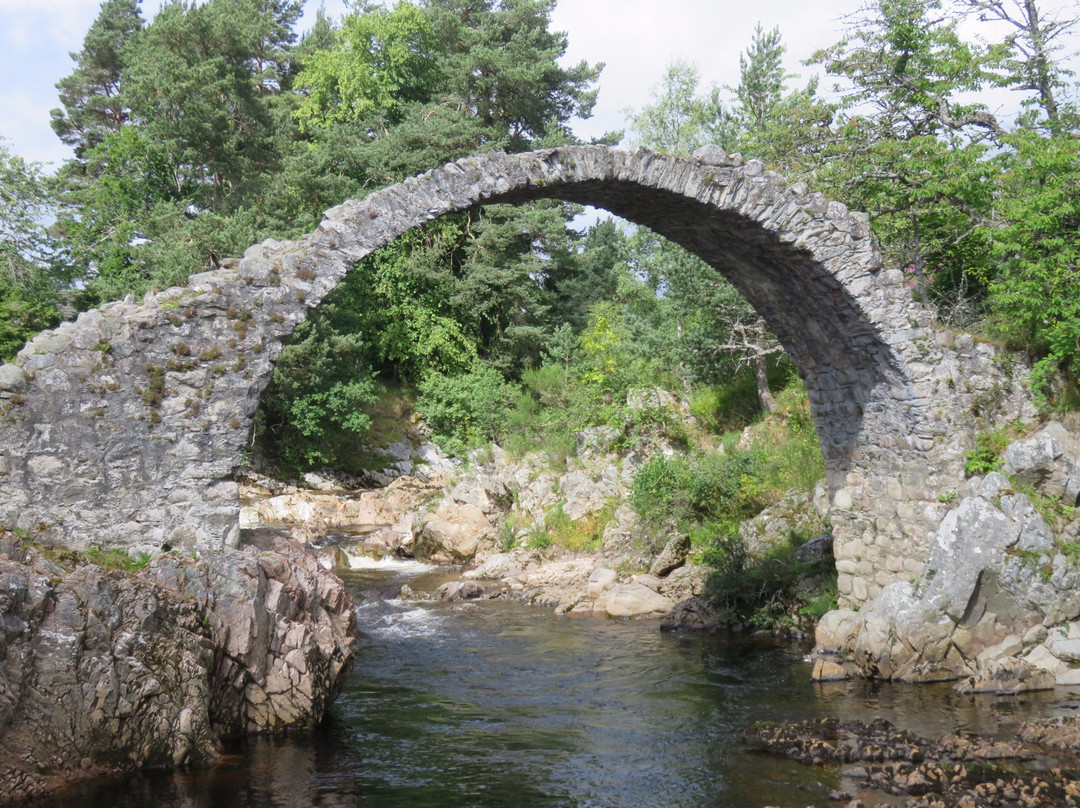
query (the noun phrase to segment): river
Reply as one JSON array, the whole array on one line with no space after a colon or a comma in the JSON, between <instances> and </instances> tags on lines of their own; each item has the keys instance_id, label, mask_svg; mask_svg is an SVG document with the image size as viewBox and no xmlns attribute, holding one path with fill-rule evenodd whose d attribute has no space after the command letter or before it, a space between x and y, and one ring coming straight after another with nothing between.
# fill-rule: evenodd
<instances>
[{"instance_id":1,"label":"river","mask_svg":"<svg viewBox=\"0 0 1080 808\"><path fill-rule=\"evenodd\" d=\"M141 773L119 781L87 782L51 799L25 803L34 808L118 807L126 808L296 808L300 806L512 806L666 806L830 806L829 792L842 784L839 773L745 752L741 732L751 723L831 716L866 720L881 716L904 728L934 737L950 730L1008 735L1023 718L1080 710L1080 696L1062 690L1007 698L956 696L945 686L853 682L812 684L804 646L767 637L660 633L655 622L559 618L549 610L499 600L458 604L388 600L384 594L408 583L419 592L431 592L446 576L416 562L388 562L345 573L356 597L361 636L355 670L328 721L316 731L253 739L233 746L219 766L194 771Z\"/></svg>"}]
</instances>

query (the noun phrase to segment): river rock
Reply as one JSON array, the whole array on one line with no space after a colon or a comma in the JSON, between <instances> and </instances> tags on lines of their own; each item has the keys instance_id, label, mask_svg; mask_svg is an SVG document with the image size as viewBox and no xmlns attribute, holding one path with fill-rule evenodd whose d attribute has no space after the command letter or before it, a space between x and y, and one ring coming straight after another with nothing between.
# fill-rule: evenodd
<instances>
[{"instance_id":1,"label":"river rock","mask_svg":"<svg viewBox=\"0 0 1080 808\"><path fill-rule=\"evenodd\" d=\"M494 510L494 506L486 488L474 477L469 477L460 481L453 489L450 495L455 502L474 506L486 515L491 514Z\"/></svg>"},{"instance_id":2,"label":"river rock","mask_svg":"<svg viewBox=\"0 0 1080 808\"><path fill-rule=\"evenodd\" d=\"M650 553L643 548L641 520L625 500L616 509L603 534L602 549L605 556L625 558L632 568L646 568L650 562Z\"/></svg>"},{"instance_id":3,"label":"river rock","mask_svg":"<svg viewBox=\"0 0 1080 808\"><path fill-rule=\"evenodd\" d=\"M792 489L779 502L762 510L757 516L742 523L739 528L739 534L751 556L761 556L773 549L789 543L793 535L819 535L825 532L825 525L815 509L811 496L802 491Z\"/></svg>"},{"instance_id":4,"label":"river rock","mask_svg":"<svg viewBox=\"0 0 1080 808\"><path fill-rule=\"evenodd\" d=\"M242 550L205 554L195 560L175 555L159 555L142 575L158 586L201 604L215 650L221 655L211 686L214 725L225 735L280 730L290 727L316 725L339 692L349 674L356 645L356 620L353 601L343 582L320 565L316 555L295 544L283 542L269 532L252 535Z\"/></svg>"},{"instance_id":5,"label":"river rock","mask_svg":"<svg viewBox=\"0 0 1080 808\"><path fill-rule=\"evenodd\" d=\"M587 594L590 599L595 601L605 592L613 587L617 583L618 576L615 570L604 567L599 567L591 573L588 579Z\"/></svg>"},{"instance_id":6,"label":"river rock","mask_svg":"<svg viewBox=\"0 0 1080 808\"><path fill-rule=\"evenodd\" d=\"M963 618L980 576L987 567L987 563L993 564L1001 559L1006 549L1018 540L1021 527L987 499L979 496L964 499L957 508L949 512L941 523L931 551L928 567L936 571L926 586L924 599L957 623Z\"/></svg>"},{"instance_id":7,"label":"river rock","mask_svg":"<svg viewBox=\"0 0 1080 808\"><path fill-rule=\"evenodd\" d=\"M621 618L658 617L666 615L676 604L670 599L642 584L636 583L617 584L604 594L602 600L597 601L596 608L601 609L609 617Z\"/></svg>"},{"instance_id":8,"label":"river rock","mask_svg":"<svg viewBox=\"0 0 1080 808\"><path fill-rule=\"evenodd\" d=\"M1014 656L994 660L983 666L974 674L959 681L953 688L960 694L992 693L1011 695L1029 691L1053 689L1055 685L1055 675Z\"/></svg>"},{"instance_id":9,"label":"river rock","mask_svg":"<svg viewBox=\"0 0 1080 808\"><path fill-rule=\"evenodd\" d=\"M497 553L487 558L480 566L463 574L464 579L481 579L500 580L520 574L524 569L520 560L513 553Z\"/></svg>"},{"instance_id":10,"label":"river rock","mask_svg":"<svg viewBox=\"0 0 1080 808\"><path fill-rule=\"evenodd\" d=\"M649 569L650 574L660 577L666 576L685 562L690 550L690 538L688 534L679 534L671 538L654 560Z\"/></svg>"},{"instance_id":11,"label":"river rock","mask_svg":"<svg viewBox=\"0 0 1080 808\"><path fill-rule=\"evenodd\" d=\"M820 658L814 661L811 677L814 681L824 682L835 681L842 681L850 678L850 675L844 666L832 660Z\"/></svg>"},{"instance_id":12,"label":"river rock","mask_svg":"<svg viewBox=\"0 0 1080 808\"><path fill-rule=\"evenodd\" d=\"M294 526L301 528L303 537L321 537L330 529L347 530L363 533L385 532L378 538L380 543L393 550L410 545L415 533L415 512L440 488L438 484L412 478L400 478L379 489L364 491L357 496L307 492L292 492L273 496L250 503L241 508L240 523L243 528Z\"/></svg>"},{"instance_id":13,"label":"river rock","mask_svg":"<svg viewBox=\"0 0 1080 808\"><path fill-rule=\"evenodd\" d=\"M305 486L315 490L326 492L331 492L343 490L346 486L341 481L330 474L315 472L308 472L303 475L302 480Z\"/></svg>"},{"instance_id":14,"label":"river rock","mask_svg":"<svg viewBox=\"0 0 1080 808\"><path fill-rule=\"evenodd\" d=\"M210 712L214 650L198 604L170 597L150 583L86 565L68 574L32 554L26 566L0 561L0 769L0 797L11 799L28 796L72 779L145 767L204 763L215 758L219 747Z\"/></svg>"},{"instance_id":15,"label":"river rock","mask_svg":"<svg viewBox=\"0 0 1080 808\"><path fill-rule=\"evenodd\" d=\"M662 631L692 630L697 631L718 629L727 625L717 608L708 599L701 596L696 596L680 600L661 620L660 627Z\"/></svg>"},{"instance_id":16,"label":"river rock","mask_svg":"<svg viewBox=\"0 0 1080 808\"><path fill-rule=\"evenodd\" d=\"M493 546L494 527L480 508L469 504L457 504L444 500L433 514L425 520L421 533L413 542L413 551L416 557L442 563L469 562L482 548Z\"/></svg>"},{"instance_id":17,"label":"river rock","mask_svg":"<svg viewBox=\"0 0 1080 808\"><path fill-rule=\"evenodd\" d=\"M660 580L658 592L676 603L691 598L697 597L703 594L710 569L703 566L684 565L676 569Z\"/></svg>"},{"instance_id":18,"label":"river rock","mask_svg":"<svg viewBox=\"0 0 1080 808\"><path fill-rule=\"evenodd\" d=\"M591 513L601 510L607 502L618 495L618 479L616 469L606 464L595 476L580 470L569 472L561 477L558 484L558 489L563 499L563 510L566 515L576 521Z\"/></svg>"},{"instance_id":19,"label":"river rock","mask_svg":"<svg viewBox=\"0 0 1080 808\"><path fill-rule=\"evenodd\" d=\"M808 564L815 564L832 558L834 540L832 534L826 533L813 538L798 548L796 552L796 561Z\"/></svg>"},{"instance_id":20,"label":"river rock","mask_svg":"<svg viewBox=\"0 0 1080 808\"><path fill-rule=\"evenodd\" d=\"M456 473L460 468L460 461L447 457L437 445L424 441L415 451L414 455L416 462L415 472L416 476L432 480L437 480L442 477Z\"/></svg>"},{"instance_id":21,"label":"river rock","mask_svg":"<svg viewBox=\"0 0 1080 808\"><path fill-rule=\"evenodd\" d=\"M587 600L588 580L596 565L596 559L588 553L541 560L537 557L531 557L523 573L510 579L512 589L519 592L525 600L536 605L557 607L561 604L578 603Z\"/></svg>"},{"instance_id":22,"label":"river rock","mask_svg":"<svg viewBox=\"0 0 1080 808\"><path fill-rule=\"evenodd\" d=\"M321 567L314 555L295 545L263 543L256 546L197 555L163 555L135 576L83 563L72 570L60 568L30 548L7 549L10 560L0 560L0 795L13 800L75 779L151 766L194 765L214 760L224 736L316 724L348 676L357 639L353 603L341 581Z\"/></svg>"},{"instance_id":23,"label":"river rock","mask_svg":"<svg viewBox=\"0 0 1080 808\"><path fill-rule=\"evenodd\" d=\"M483 589L478 585L471 581L451 581L443 584L438 587L435 593L437 599L444 601L460 601L476 599L482 597L484 593Z\"/></svg>"},{"instance_id":24,"label":"river rock","mask_svg":"<svg viewBox=\"0 0 1080 808\"><path fill-rule=\"evenodd\" d=\"M834 653L847 651L853 648L860 626L860 618L858 613L849 609L837 609L826 613L818 623L815 629L815 648L826 653Z\"/></svg>"}]
</instances>

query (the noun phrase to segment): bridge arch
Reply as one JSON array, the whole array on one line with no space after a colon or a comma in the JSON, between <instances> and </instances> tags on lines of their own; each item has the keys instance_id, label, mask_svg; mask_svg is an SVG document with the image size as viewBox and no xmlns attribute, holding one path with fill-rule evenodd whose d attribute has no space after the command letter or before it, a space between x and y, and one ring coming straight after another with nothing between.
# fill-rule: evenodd
<instances>
[{"instance_id":1,"label":"bridge arch","mask_svg":"<svg viewBox=\"0 0 1080 808\"><path fill-rule=\"evenodd\" d=\"M938 493L957 487L963 450L971 441L973 398L995 390L981 405L986 419L1015 416L1020 398L1012 379L990 360L994 350L933 327L931 312L915 303L900 271L883 269L865 217L739 157L708 146L689 159L589 145L510 155L499 153L470 156L328 211L318 230L294 242L264 242L229 267L191 277L188 285L100 307L33 339L0 376L0 522L76 547L98 544L144 548L218 546L238 541L238 488L232 477L241 462L255 409L285 339L358 260L432 218L486 204L554 198L601 207L654 230L696 254L727 277L768 322L806 383L828 473L841 593L854 603L874 596L886 582L916 574L925 560L927 527L942 516L932 506Z\"/></svg>"}]
</instances>

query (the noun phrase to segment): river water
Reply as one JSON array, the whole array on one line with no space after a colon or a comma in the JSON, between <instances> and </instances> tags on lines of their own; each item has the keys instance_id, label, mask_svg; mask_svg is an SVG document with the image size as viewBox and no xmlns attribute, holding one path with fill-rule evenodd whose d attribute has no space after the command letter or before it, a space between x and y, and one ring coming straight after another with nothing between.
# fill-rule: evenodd
<instances>
[{"instance_id":1,"label":"river water","mask_svg":"<svg viewBox=\"0 0 1080 808\"><path fill-rule=\"evenodd\" d=\"M408 583L419 592L432 591L445 577L415 562L390 562L345 574L356 596L361 636L355 671L324 726L317 730L251 740L231 748L220 766L188 772L143 773L119 781L86 783L52 799L28 803L36 808L95 806L182 808L296 808L300 806L512 806L666 806L829 806L829 791L843 785L837 773L746 752L740 740L743 730L757 720L780 721L829 716L867 720L881 716L904 728L934 737L950 730L1008 735L1023 718L1080 710L1080 695L1060 690L1009 698L955 696L947 686L811 682L803 646L768 638L727 635L663 634L654 622L558 618L548 610L498 600L458 604L388 600L380 595Z\"/></svg>"}]
</instances>

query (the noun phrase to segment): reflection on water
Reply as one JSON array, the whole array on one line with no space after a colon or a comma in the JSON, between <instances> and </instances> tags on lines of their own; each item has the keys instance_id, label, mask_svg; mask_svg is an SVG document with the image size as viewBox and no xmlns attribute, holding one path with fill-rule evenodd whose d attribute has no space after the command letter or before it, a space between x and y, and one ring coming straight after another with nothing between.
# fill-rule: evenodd
<instances>
[{"instance_id":1,"label":"reflection on water","mask_svg":"<svg viewBox=\"0 0 1080 808\"><path fill-rule=\"evenodd\" d=\"M383 600L375 593L393 591L407 581L419 591L431 591L441 580L437 571L385 562L378 567L346 573L357 597L361 635L356 671L323 728L248 741L234 748L221 766L192 772L140 774L118 783L88 784L37 806L148 806L249 808L311 806L827 806L837 774L742 752L741 731L755 721L801 719L827 715L867 720L880 716L926 736L952 731L1007 734L1028 715L1076 710L1078 700L1063 692L1004 699L959 697L944 686L909 686L859 682L813 685L800 647L761 638L661 634L654 623L558 619L548 611L502 602L455 604Z\"/></svg>"}]
</instances>

